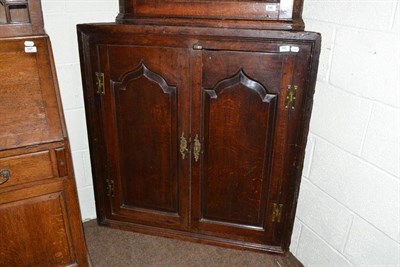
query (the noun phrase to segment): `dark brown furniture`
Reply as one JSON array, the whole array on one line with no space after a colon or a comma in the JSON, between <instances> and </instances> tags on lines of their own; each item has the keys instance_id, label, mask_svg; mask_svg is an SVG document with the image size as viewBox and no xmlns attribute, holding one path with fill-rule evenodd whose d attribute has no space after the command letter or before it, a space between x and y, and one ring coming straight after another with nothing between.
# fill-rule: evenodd
<instances>
[{"instance_id":1,"label":"dark brown furniture","mask_svg":"<svg viewBox=\"0 0 400 267\"><path fill-rule=\"evenodd\" d=\"M239 248L270 252L286 253L290 243L312 105L320 47L320 35L315 33L253 29L240 18L236 18L237 27L224 28L220 25L211 25L213 14L203 14L200 19L189 12L201 7L202 1L170 1L170 12L181 12L191 18L193 26L172 15L182 26L171 26L167 17L163 26L159 11L164 9L163 2L144 1L121 1L121 13L116 24L87 24L78 26L81 62L98 220L100 224L147 233ZM262 25L293 25L293 21L268 20L260 21L257 17L250 23ZM299 21L300 3L295 1L294 15ZM234 1L231 6L240 6L247 1ZM181 5L193 4L193 8L181 9ZM209 6L219 5L221 1L212 1ZM228 4L226 12L235 12ZM198 27L205 21L209 27Z\"/></svg>"},{"instance_id":2,"label":"dark brown furniture","mask_svg":"<svg viewBox=\"0 0 400 267\"><path fill-rule=\"evenodd\" d=\"M41 5L41 1L35 0L0 0L0 37L11 37L31 35L38 35L45 34L42 13Z\"/></svg>"},{"instance_id":3,"label":"dark brown furniture","mask_svg":"<svg viewBox=\"0 0 400 267\"><path fill-rule=\"evenodd\" d=\"M30 36L0 38L0 190L0 266L88 266L87 255L82 228L76 189L73 173L69 145L63 115L50 43L48 35L28 35ZM20 25L14 22L5 26L10 30L9 34L20 35ZM24 1L1 1L1 4L20 4ZM40 5L40 1L33 1L33 5ZM35 10L37 14L41 11ZM17 27L11 31L13 26Z\"/></svg>"},{"instance_id":4,"label":"dark brown furniture","mask_svg":"<svg viewBox=\"0 0 400 267\"><path fill-rule=\"evenodd\" d=\"M135 24L191 26L198 26L214 28L218 27L262 29L283 30L304 30L304 24L301 15L303 4L303 0L269 0L265 1L255 0L214 0L212 1L202 0L120 0L120 12L117 18L117 22L122 23Z\"/></svg>"}]
</instances>

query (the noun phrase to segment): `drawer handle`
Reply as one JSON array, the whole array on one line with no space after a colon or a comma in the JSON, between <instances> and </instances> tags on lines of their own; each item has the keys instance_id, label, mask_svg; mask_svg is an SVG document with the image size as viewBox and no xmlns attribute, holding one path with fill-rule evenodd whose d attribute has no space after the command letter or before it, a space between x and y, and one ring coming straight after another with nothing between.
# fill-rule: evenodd
<instances>
[{"instance_id":1,"label":"drawer handle","mask_svg":"<svg viewBox=\"0 0 400 267\"><path fill-rule=\"evenodd\" d=\"M0 185L6 183L9 179L11 175L11 174L10 170L6 169L1 169L0 172Z\"/></svg>"}]
</instances>

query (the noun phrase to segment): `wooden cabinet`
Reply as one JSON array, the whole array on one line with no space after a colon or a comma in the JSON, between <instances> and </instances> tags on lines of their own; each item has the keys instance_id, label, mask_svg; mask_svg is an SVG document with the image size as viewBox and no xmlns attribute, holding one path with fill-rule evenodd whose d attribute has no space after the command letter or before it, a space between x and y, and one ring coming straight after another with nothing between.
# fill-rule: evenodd
<instances>
[{"instance_id":1,"label":"wooden cabinet","mask_svg":"<svg viewBox=\"0 0 400 267\"><path fill-rule=\"evenodd\" d=\"M189 106L185 103L189 102L188 90L181 90L188 85L189 71L188 67L189 63L188 52L181 48L160 48L148 46L132 45L126 46L122 44L114 46L99 46L100 70L104 75L106 93L102 100L104 125L108 125L105 130L105 134L107 157L109 164L109 172L108 187L113 187L109 212L110 218L123 221L128 221L150 225L181 229L186 226L188 217L188 182L185 178L187 171L179 167L182 163L177 156L179 152L179 134L185 132L183 118L188 120Z\"/></svg>"},{"instance_id":2,"label":"wooden cabinet","mask_svg":"<svg viewBox=\"0 0 400 267\"><path fill-rule=\"evenodd\" d=\"M61 141L55 149L49 149L44 146L41 147L42 151L4 158L1 157L5 153L0 153L0 167L2 171L9 171L9 181L0 186L0 222L2 226L0 232L1 239L0 248L0 266L67 266L74 264L81 266L87 266L84 251L80 221L79 210L77 214L75 185L70 177L60 173L43 163L53 163L49 158L45 158L57 150L62 149L64 145ZM27 180L23 181L19 180L30 175L33 181ZM66 160L54 157L57 161ZM38 163L42 160L43 165Z\"/></svg>"},{"instance_id":3,"label":"wooden cabinet","mask_svg":"<svg viewBox=\"0 0 400 267\"><path fill-rule=\"evenodd\" d=\"M101 224L148 233L240 248L282 253L288 250L293 223L315 83L321 37L316 33L248 30L102 24L102 25L78 25L82 70L98 219Z\"/></svg>"},{"instance_id":4,"label":"wooden cabinet","mask_svg":"<svg viewBox=\"0 0 400 267\"><path fill-rule=\"evenodd\" d=\"M0 98L3 102L0 106L0 238L0 266L88 266L87 257L71 160L68 141L64 123L49 39L45 35L20 38L0 38Z\"/></svg>"},{"instance_id":5,"label":"wooden cabinet","mask_svg":"<svg viewBox=\"0 0 400 267\"><path fill-rule=\"evenodd\" d=\"M64 121L51 47L49 39L44 31L41 4L39 0L0 0L0 183L0 267L17 266L88 266L87 253L85 245L67 134Z\"/></svg>"},{"instance_id":6,"label":"wooden cabinet","mask_svg":"<svg viewBox=\"0 0 400 267\"><path fill-rule=\"evenodd\" d=\"M303 4L303 0L217 0L210 1L198 0L139 0L135 1L129 0L120 0L120 12L116 20L121 23L132 24L190 26L196 26L216 28L224 28L228 27L233 28L268 29L279 30L304 30L304 24L301 15Z\"/></svg>"},{"instance_id":7,"label":"wooden cabinet","mask_svg":"<svg viewBox=\"0 0 400 267\"><path fill-rule=\"evenodd\" d=\"M281 53L268 48L251 50L255 43L242 43L238 40L235 48L219 47L220 50L213 50L222 44L216 42L194 54L194 65L198 66L197 75L192 91L193 98L192 119L192 135L201 145L199 158L194 160L192 168L192 226L202 233L223 236L227 233L240 240L263 243L275 240L278 223L273 222L274 205L283 205L286 201L279 195L283 192L280 183L286 178L282 168L291 159L277 156L277 152L289 155L290 151L285 142L294 142L286 139L288 132L289 115L296 116L297 110L285 109L285 100L287 93L287 87L292 86L294 78L306 77L306 73L299 63L297 53ZM300 53L310 55L310 47L303 46ZM300 98L304 87L302 85L295 94ZM294 65L299 69L293 72ZM308 61L300 63L307 65Z\"/></svg>"},{"instance_id":8,"label":"wooden cabinet","mask_svg":"<svg viewBox=\"0 0 400 267\"><path fill-rule=\"evenodd\" d=\"M45 34L41 6L41 1L37 0L0 0L0 37L12 37L21 36L38 35Z\"/></svg>"}]
</instances>

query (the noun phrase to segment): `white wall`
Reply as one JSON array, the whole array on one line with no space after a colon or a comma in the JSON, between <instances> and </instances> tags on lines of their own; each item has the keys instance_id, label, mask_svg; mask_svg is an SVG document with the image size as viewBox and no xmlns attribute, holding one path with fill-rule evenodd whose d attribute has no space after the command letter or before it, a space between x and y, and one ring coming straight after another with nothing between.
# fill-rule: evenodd
<instances>
[{"instance_id":1,"label":"white wall","mask_svg":"<svg viewBox=\"0 0 400 267\"><path fill-rule=\"evenodd\" d=\"M42 0L42 5L46 31L50 36L52 43L60 89L68 132L71 146L74 167L77 184L82 217L83 220L96 218L92 178L86 127L82 88L80 71L76 27L77 23L100 22L113 22L118 12L118 0L104 0L100 1L96 0L75 1L67 0Z\"/></svg>"},{"instance_id":2,"label":"white wall","mask_svg":"<svg viewBox=\"0 0 400 267\"><path fill-rule=\"evenodd\" d=\"M323 46L312 120L296 222L290 250L307 266L400 266L400 143L399 139L400 109L399 0L378 1L319 1L305 0L304 17L308 30L321 32L323 36ZM46 29L52 39L61 92L72 149L83 219L95 218L94 200L84 114L75 25L82 22L113 21L118 9L118 0L91 0L81 1L59 0L43 0L43 5Z\"/></svg>"},{"instance_id":3,"label":"white wall","mask_svg":"<svg viewBox=\"0 0 400 267\"><path fill-rule=\"evenodd\" d=\"M306 29L321 32L323 37L323 42L319 73L304 171L291 250L301 261L310 266L363 266L367 265L384 266L400 266L400 149L399 134L400 120L400 86L399 1L305 1L304 11Z\"/></svg>"}]
</instances>

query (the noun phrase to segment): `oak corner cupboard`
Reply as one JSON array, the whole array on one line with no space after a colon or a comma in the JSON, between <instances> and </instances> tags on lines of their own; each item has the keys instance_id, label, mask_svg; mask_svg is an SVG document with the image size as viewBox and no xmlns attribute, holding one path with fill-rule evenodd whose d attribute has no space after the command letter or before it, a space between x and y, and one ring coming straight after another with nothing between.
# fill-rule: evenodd
<instances>
[{"instance_id":1,"label":"oak corner cupboard","mask_svg":"<svg viewBox=\"0 0 400 267\"><path fill-rule=\"evenodd\" d=\"M292 231L310 118L320 50L320 34L294 30L294 22L301 20L301 1L274 1L269 8L279 13L273 18L264 4L264 17L244 12L241 17L236 16L237 10L244 5L257 6L257 1L144 1L120 1L120 13L116 23L88 24L77 25L86 112L98 221L103 225L145 233L235 248L287 255ZM215 15L209 7L226 5L225 12ZM291 5L290 18L284 18L282 8L285 3ZM172 7L167 15L163 4Z\"/></svg>"},{"instance_id":2,"label":"oak corner cupboard","mask_svg":"<svg viewBox=\"0 0 400 267\"><path fill-rule=\"evenodd\" d=\"M45 266L88 266L88 261L81 220L68 138L65 125L49 37L44 33L40 2L36 0L0 0L0 163L0 267L14 266L18 267Z\"/></svg>"}]
</instances>

